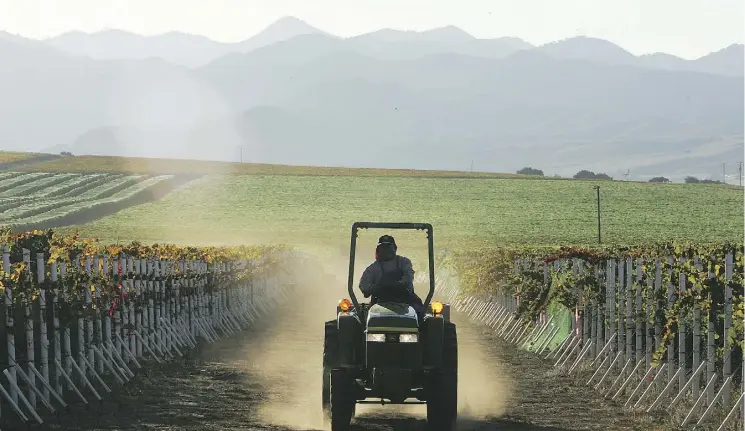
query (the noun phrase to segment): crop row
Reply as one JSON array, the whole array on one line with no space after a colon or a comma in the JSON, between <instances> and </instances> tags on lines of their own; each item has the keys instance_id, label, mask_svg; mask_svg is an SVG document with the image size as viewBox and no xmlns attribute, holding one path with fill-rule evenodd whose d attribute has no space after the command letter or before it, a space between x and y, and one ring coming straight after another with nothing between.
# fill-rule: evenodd
<instances>
[{"instance_id":1,"label":"crop row","mask_svg":"<svg viewBox=\"0 0 745 431\"><path fill-rule=\"evenodd\" d=\"M45 189L43 195L44 198L52 198L64 196L64 195L77 189L82 191L85 187L91 184L101 184L104 182L113 180L113 177L97 174L95 175L76 175L63 182L54 184L54 185Z\"/></svg>"},{"instance_id":2,"label":"crop row","mask_svg":"<svg viewBox=\"0 0 745 431\"><path fill-rule=\"evenodd\" d=\"M21 203L29 203L38 201L42 199L50 199L62 196L71 191L86 184L96 181L100 183L112 180L100 174L94 175L85 175L73 174L64 176L53 175L30 183L26 185L12 188L0 198L0 212L10 208L15 208ZM19 174L11 173L12 175L16 176Z\"/></svg>"},{"instance_id":3,"label":"crop row","mask_svg":"<svg viewBox=\"0 0 745 431\"><path fill-rule=\"evenodd\" d=\"M0 200L0 212L19 207L22 205L27 206L33 203L44 201L50 202L56 199L65 199L80 198L83 193L93 190L96 194L105 191L95 189L102 184L108 183L107 187L112 187L112 183L118 180L119 175L107 176L99 174L94 175L76 175L66 180L59 179L61 182L53 182L53 184L41 188L30 194L20 195L13 188L13 196L3 196Z\"/></svg>"},{"instance_id":4,"label":"crop row","mask_svg":"<svg viewBox=\"0 0 745 431\"><path fill-rule=\"evenodd\" d=\"M69 174L33 174L14 173L0 178L0 190L5 190L0 201L0 223L18 228L56 222L81 212L108 206L114 203L131 199L143 191L172 178L171 176L159 176L131 175L133 176L95 174L91 175Z\"/></svg>"},{"instance_id":5,"label":"crop row","mask_svg":"<svg viewBox=\"0 0 745 431\"><path fill-rule=\"evenodd\" d=\"M134 378L138 370L181 356L196 345L214 341L248 327L257 319L271 311L283 297L293 274L279 271L281 265L297 257L282 247L195 248L133 243L123 246L104 246L93 240L82 240L76 236L59 236L52 231L12 234L7 230L0 230L0 249L2 256L0 271L0 287L6 306L0 309L3 324L0 328L0 364L4 377L0 376L0 412L15 412L15 417L4 413L0 421L3 428L18 429L24 421L41 423L55 419L50 415L73 404L88 406L91 401L105 399L115 386L124 386Z\"/></svg>"},{"instance_id":6,"label":"crop row","mask_svg":"<svg viewBox=\"0 0 745 431\"><path fill-rule=\"evenodd\" d=\"M644 248L572 249L484 249L453 253L446 257L447 266L457 277L457 301L467 300L489 315L490 323L499 326L507 338L524 346L552 352L557 360L555 365L571 375L583 362L592 373L584 378L606 397L625 400L625 407L650 411L667 411L678 426L700 425L717 416L720 423L735 423L734 416L738 410L745 416L743 389L743 339L745 308L743 298L745 262L742 243L712 245L664 244Z\"/></svg>"},{"instance_id":7,"label":"crop row","mask_svg":"<svg viewBox=\"0 0 745 431\"><path fill-rule=\"evenodd\" d=\"M46 173L32 173L30 174L17 174L9 177L0 181L0 193L5 193L16 187L22 186L26 184L46 178L51 177L58 174Z\"/></svg>"},{"instance_id":8,"label":"crop row","mask_svg":"<svg viewBox=\"0 0 745 431\"><path fill-rule=\"evenodd\" d=\"M17 185L11 188L4 193L7 196L23 197L32 195L36 193L51 187L55 184L62 183L75 176L74 174L56 174L46 177L38 178L33 181L21 185Z\"/></svg>"},{"instance_id":9,"label":"crop row","mask_svg":"<svg viewBox=\"0 0 745 431\"><path fill-rule=\"evenodd\" d=\"M90 211L116 204L125 203L134 198L140 193L168 179L167 177L156 177L152 178L148 178L143 181L115 193L111 194L107 192L100 195L110 194L110 197L104 197L91 200L85 199L65 202L59 206L55 206L40 213L18 218L7 224L17 230L22 230L42 224L56 224L64 219L74 216L82 212Z\"/></svg>"},{"instance_id":10,"label":"crop row","mask_svg":"<svg viewBox=\"0 0 745 431\"><path fill-rule=\"evenodd\" d=\"M104 189L97 192L91 197L83 197L71 199L59 199L44 201L38 201L30 204L22 205L10 210L8 210L0 214L0 223L24 222L31 218L40 218L35 216L41 216L41 218L50 218L71 213L78 210L91 208L108 202L120 200L131 196L155 184L168 178L169 177L157 177L153 178L147 178L140 182L134 181L130 181L125 184Z\"/></svg>"}]
</instances>

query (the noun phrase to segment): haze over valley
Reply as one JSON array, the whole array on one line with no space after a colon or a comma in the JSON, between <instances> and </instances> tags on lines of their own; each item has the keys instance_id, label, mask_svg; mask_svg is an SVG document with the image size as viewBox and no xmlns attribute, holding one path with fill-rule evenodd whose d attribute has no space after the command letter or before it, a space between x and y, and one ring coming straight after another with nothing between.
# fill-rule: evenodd
<instances>
[{"instance_id":1,"label":"haze over valley","mask_svg":"<svg viewBox=\"0 0 745 431\"><path fill-rule=\"evenodd\" d=\"M115 29L91 34L72 31L43 41L0 32L0 117L0 149L81 154L187 158L238 161L243 147L243 162L338 166L462 170L513 172L527 165L542 169L546 174L570 176L584 168L618 178L629 169L634 180L663 175L676 181L688 175L721 179L721 164L743 160L743 45L733 44L694 60L661 53L637 56L608 41L579 36L536 47L517 37L479 39L452 25L421 32L385 29L349 38L338 37L295 18L285 17L248 40L227 44L180 32L147 37Z\"/></svg>"}]
</instances>

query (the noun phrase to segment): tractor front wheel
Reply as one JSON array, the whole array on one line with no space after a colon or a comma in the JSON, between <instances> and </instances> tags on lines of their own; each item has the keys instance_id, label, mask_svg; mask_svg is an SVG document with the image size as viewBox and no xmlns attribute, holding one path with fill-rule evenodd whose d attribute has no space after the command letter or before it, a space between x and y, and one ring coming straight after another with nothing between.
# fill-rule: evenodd
<instances>
[{"instance_id":1,"label":"tractor front wheel","mask_svg":"<svg viewBox=\"0 0 745 431\"><path fill-rule=\"evenodd\" d=\"M331 371L330 376L330 401L331 431L349 431L351 420L355 413L356 399L354 389L354 379L347 371L336 369Z\"/></svg>"},{"instance_id":2,"label":"tractor front wheel","mask_svg":"<svg viewBox=\"0 0 745 431\"><path fill-rule=\"evenodd\" d=\"M428 429L432 431L451 431L456 429L457 411L458 373L458 352L456 328L452 322L444 322L442 366L431 374L427 402L427 419Z\"/></svg>"},{"instance_id":3,"label":"tractor front wheel","mask_svg":"<svg viewBox=\"0 0 745 431\"><path fill-rule=\"evenodd\" d=\"M323 359L322 394L322 412L325 425L328 425L331 419L331 369L338 364L338 355L337 351L338 347L338 330L336 326L336 320L325 323Z\"/></svg>"}]
</instances>

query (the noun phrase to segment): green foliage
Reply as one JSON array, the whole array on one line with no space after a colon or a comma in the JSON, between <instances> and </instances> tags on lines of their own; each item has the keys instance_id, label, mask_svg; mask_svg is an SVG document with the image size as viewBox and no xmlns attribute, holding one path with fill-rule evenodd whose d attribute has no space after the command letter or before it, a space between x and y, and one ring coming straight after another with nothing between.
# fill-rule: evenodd
<instances>
[{"instance_id":1,"label":"green foliage","mask_svg":"<svg viewBox=\"0 0 745 431\"><path fill-rule=\"evenodd\" d=\"M574 179L595 180L611 180L613 178L604 173L597 173L587 170L579 170L573 177Z\"/></svg>"},{"instance_id":2,"label":"green foliage","mask_svg":"<svg viewBox=\"0 0 745 431\"><path fill-rule=\"evenodd\" d=\"M544 174L543 170L539 169L535 169L531 167L525 167L517 171L517 174L524 175L529 175L544 176Z\"/></svg>"},{"instance_id":3,"label":"green foliage","mask_svg":"<svg viewBox=\"0 0 745 431\"><path fill-rule=\"evenodd\" d=\"M650 183L669 183L670 181L668 178L660 176L661 177L654 177L649 180Z\"/></svg>"},{"instance_id":4,"label":"green foliage","mask_svg":"<svg viewBox=\"0 0 745 431\"><path fill-rule=\"evenodd\" d=\"M60 322L69 322L79 317L107 310L111 312L127 297L135 307L142 307L142 296L132 296L134 292L126 280L163 281L168 288L174 280L209 281L218 286L225 286L262 275L266 271L275 271L279 262L274 253L290 249L284 245L227 247L183 247L167 244L144 245L136 241L125 245L105 245L92 238L81 239L79 235L61 235L52 230L36 231L14 234L7 228L0 228L0 246L9 246L10 267L0 270L0 291L10 288L16 307L26 307L39 297L43 290L52 294L57 293L60 305ZM146 259L152 262L157 260L162 263L157 277L149 265L148 273L136 275L120 262L122 258L129 259ZM216 265L254 259L256 265L243 268L234 266L225 271L216 271ZM38 281L37 253L43 253L44 282ZM200 271L187 264L194 261L198 261L211 265L208 272ZM52 283L51 263L58 263L58 281ZM103 268L103 255L108 257L114 270ZM24 249L33 252L28 262L24 261ZM186 263L183 270L180 263ZM67 271L60 271L63 265Z\"/></svg>"},{"instance_id":5,"label":"green foliage","mask_svg":"<svg viewBox=\"0 0 745 431\"><path fill-rule=\"evenodd\" d=\"M660 360L669 342L678 332L678 325L683 321L689 329L694 325L693 310L700 310L702 335L706 333L710 314L716 323L717 333L722 335L727 290L731 291L733 313L731 328L726 337L731 346L739 342L740 348L745 347L743 339L743 294L745 263L743 255L743 243L727 242L704 244L670 242L635 248L621 247L571 248L483 248L476 250L452 253L445 263L459 274L461 286L465 291L474 294L501 292L519 298L518 317L533 320L553 303L561 304L571 310L582 305L604 305L606 301L606 273L608 260L614 260L623 266L628 258L633 258L631 296L635 304L637 288L641 290L643 301L641 310L635 310L634 319L654 325L659 324L662 329L660 347L652 354L655 361ZM621 282L614 280L616 308L628 297L620 290ZM727 278L725 271L725 260L728 253L733 255L731 278ZM724 336L717 339L717 352L720 357L725 353ZM672 286L673 298L668 298L668 286ZM521 269L515 274L516 261Z\"/></svg>"}]
</instances>

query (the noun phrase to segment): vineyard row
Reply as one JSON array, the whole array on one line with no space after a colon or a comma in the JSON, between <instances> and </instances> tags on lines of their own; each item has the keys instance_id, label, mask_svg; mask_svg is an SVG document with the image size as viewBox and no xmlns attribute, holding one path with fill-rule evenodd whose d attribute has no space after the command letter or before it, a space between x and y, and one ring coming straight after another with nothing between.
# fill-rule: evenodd
<instances>
[{"instance_id":1,"label":"vineyard row","mask_svg":"<svg viewBox=\"0 0 745 431\"><path fill-rule=\"evenodd\" d=\"M0 310L4 325L0 326L0 399L0 423L19 428L21 422L43 422L61 409L87 406L94 400L99 401L134 378L138 370L182 356L200 344L213 342L253 325L285 299L295 275L279 270L298 256L280 248L199 249L168 246L145 246L135 243L125 247L100 247L93 241L81 241L74 237L56 237L53 232L32 232L20 235L9 235L5 232L0 274L4 305Z\"/></svg>"},{"instance_id":2,"label":"vineyard row","mask_svg":"<svg viewBox=\"0 0 745 431\"><path fill-rule=\"evenodd\" d=\"M626 408L651 412L667 412L680 427L719 420L721 430L740 421L739 430L745 415L743 374L743 246L725 246L702 248L673 246L657 249L671 253L658 255L631 250L615 253L595 253L584 250L563 250L558 253L535 252L521 256L517 253L506 253L487 264L473 259L456 264L466 277L442 274L438 281L457 309L462 309L476 319L496 329L507 339L554 360L554 366L568 374L583 375L585 385L591 385L605 397L622 402ZM477 293L471 284L489 279L494 285Z\"/></svg>"}]
</instances>

